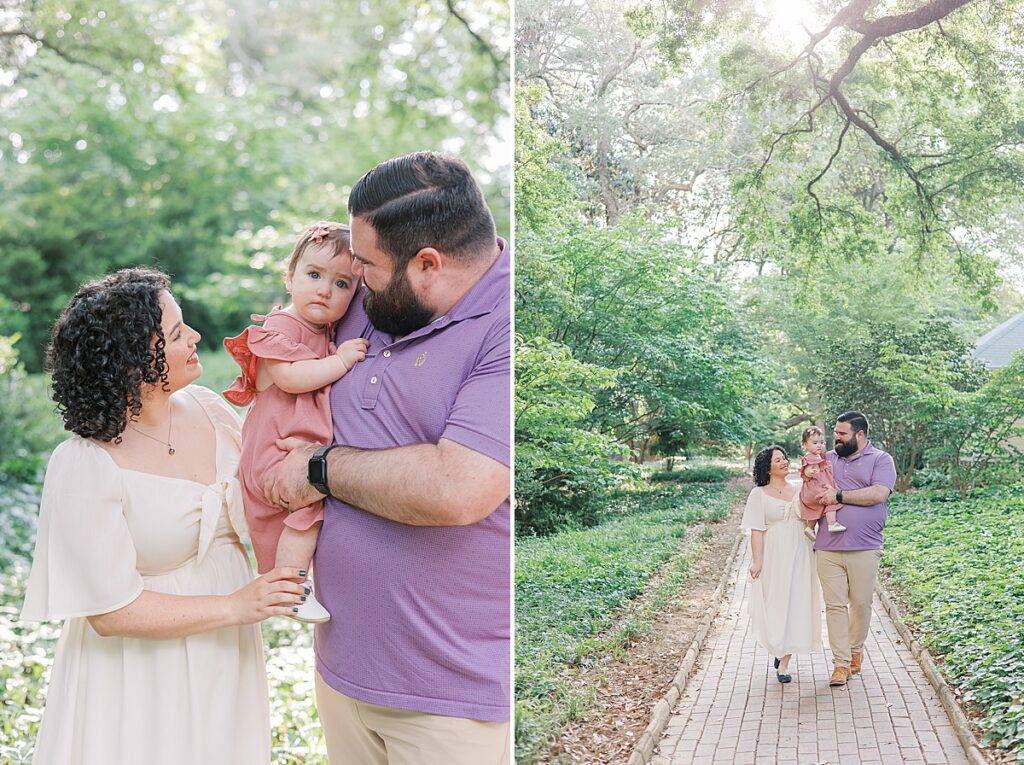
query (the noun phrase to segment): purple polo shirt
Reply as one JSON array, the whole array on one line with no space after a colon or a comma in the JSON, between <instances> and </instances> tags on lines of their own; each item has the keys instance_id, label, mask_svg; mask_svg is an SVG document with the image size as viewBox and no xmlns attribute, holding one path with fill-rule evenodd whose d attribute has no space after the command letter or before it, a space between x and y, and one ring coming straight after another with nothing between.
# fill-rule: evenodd
<instances>
[{"instance_id":1,"label":"purple polo shirt","mask_svg":"<svg viewBox=\"0 0 1024 765\"><path fill-rule=\"evenodd\" d=\"M328 685L346 695L373 704L421 712L499 722L510 718L510 515L508 499L480 522L462 527L418 527L387 520L332 498L327 501L315 559L317 595L333 618L315 629L316 668ZM445 316L398 341L370 325L364 310L362 289L338 327L338 341L360 336L371 341L367 357L332 386L330 395L335 443L366 449L380 449L449 439L510 466L511 400L510 253L507 243L499 239L501 254L489 270Z\"/></svg>"},{"instance_id":2,"label":"purple polo shirt","mask_svg":"<svg viewBox=\"0 0 1024 765\"><path fill-rule=\"evenodd\" d=\"M847 527L846 531L834 534L829 532L824 517L817 527L817 539L814 545L814 550L850 551L883 549L883 531L888 517L888 500L871 506L844 505L837 513L837 520ZM833 468L836 485L842 491L859 489L878 484L893 489L896 482L896 472L894 462L891 456L868 442L863 451L854 458L840 458L833 450L827 453L826 458Z\"/></svg>"}]
</instances>

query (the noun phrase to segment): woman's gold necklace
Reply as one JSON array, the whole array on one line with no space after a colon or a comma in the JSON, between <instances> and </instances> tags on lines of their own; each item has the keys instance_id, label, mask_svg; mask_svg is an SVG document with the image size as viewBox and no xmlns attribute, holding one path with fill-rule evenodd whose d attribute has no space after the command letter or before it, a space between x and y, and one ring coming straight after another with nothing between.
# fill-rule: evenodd
<instances>
[{"instance_id":1,"label":"woman's gold necklace","mask_svg":"<svg viewBox=\"0 0 1024 765\"><path fill-rule=\"evenodd\" d=\"M175 455L175 450L170 443L173 413L173 404L169 404L169 415L168 434L167 441L165 441L142 431L128 423L128 427L141 435L157 442L163 444L167 447L169 455Z\"/></svg>"}]
</instances>

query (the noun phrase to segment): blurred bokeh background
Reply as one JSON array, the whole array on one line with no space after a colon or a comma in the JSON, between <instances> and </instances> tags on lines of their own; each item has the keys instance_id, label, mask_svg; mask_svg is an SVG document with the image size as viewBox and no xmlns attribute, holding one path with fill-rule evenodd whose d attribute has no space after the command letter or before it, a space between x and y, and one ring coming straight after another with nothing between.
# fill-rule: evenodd
<instances>
[{"instance_id":1,"label":"blurred bokeh background","mask_svg":"<svg viewBox=\"0 0 1024 765\"><path fill-rule=\"evenodd\" d=\"M79 282L125 265L154 264L170 272L187 318L201 332L208 348L243 327L252 311L266 309L282 296L279 265L303 225L318 218L346 220L346 199L351 184L382 159L420 149L444 150L463 156L483 184L501 233L508 234L511 133L509 82L509 7L503 0L374 1L157 0L40 2L3 0L0 11L0 335L21 335L15 347L28 371L39 371L48 327Z\"/></svg>"}]
</instances>

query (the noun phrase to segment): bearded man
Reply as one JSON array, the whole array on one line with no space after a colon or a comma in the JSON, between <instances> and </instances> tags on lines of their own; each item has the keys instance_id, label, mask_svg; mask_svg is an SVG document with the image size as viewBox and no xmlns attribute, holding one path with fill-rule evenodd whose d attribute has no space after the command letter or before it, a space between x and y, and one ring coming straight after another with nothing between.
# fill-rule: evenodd
<instances>
[{"instance_id":1,"label":"bearded man","mask_svg":"<svg viewBox=\"0 0 1024 765\"><path fill-rule=\"evenodd\" d=\"M827 489L818 498L823 505L842 503L836 517L847 530L835 533L829 532L826 524L820 524L815 543L816 565L826 606L826 621L834 668L828 684L833 687L844 686L851 676L861 672L863 649L869 630L872 600L883 543L883 532L888 516L888 498L895 486L896 472L893 457L868 442L868 420L861 412L851 411L838 416L834 431L835 448L825 455L833 469L836 489Z\"/></svg>"},{"instance_id":2,"label":"bearded man","mask_svg":"<svg viewBox=\"0 0 1024 765\"><path fill-rule=\"evenodd\" d=\"M319 598L334 618L315 629L317 703L331 763L497 765L510 760L510 395L511 391L510 256L508 244L496 237L493 219L476 182L463 161L430 151L384 161L356 183L349 198L353 270L364 282L337 328L337 343L359 336L369 341L368 356L330 389L335 442L321 448L292 439L278 443L292 452L263 485L269 499L289 508L303 507L326 495L325 516L314 561Z\"/></svg>"}]
</instances>

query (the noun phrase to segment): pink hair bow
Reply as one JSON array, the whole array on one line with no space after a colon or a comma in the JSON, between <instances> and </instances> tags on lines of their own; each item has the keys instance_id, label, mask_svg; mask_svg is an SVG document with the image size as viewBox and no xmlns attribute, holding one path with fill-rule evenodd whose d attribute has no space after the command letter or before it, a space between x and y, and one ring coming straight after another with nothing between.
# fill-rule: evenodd
<instances>
[{"instance_id":1,"label":"pink hair bow","mask_svg":"<svg viewBox=\"0 0 1024 765\"><path fill-rule=\"evenodd\" d=\"M323 242L324 238L328 236L330 232L327 228L322 226L315 229L310 235L310 240L318 244Z\"/></svg>"}]
</instances>

